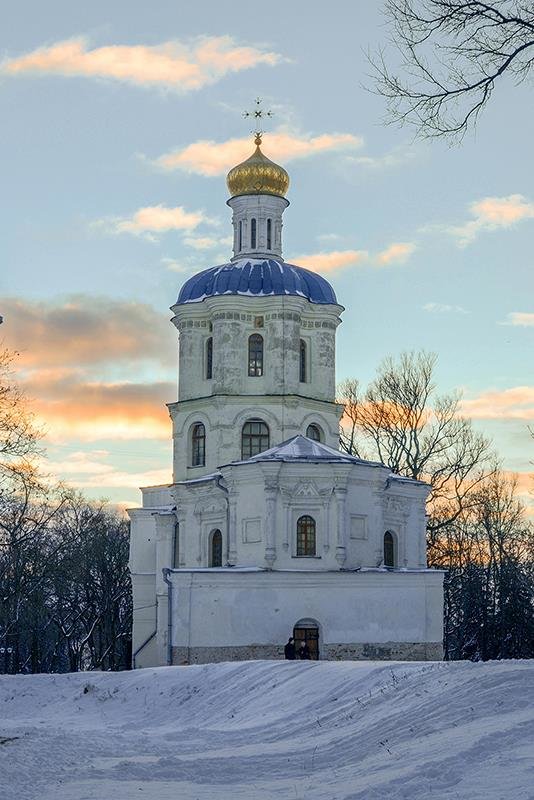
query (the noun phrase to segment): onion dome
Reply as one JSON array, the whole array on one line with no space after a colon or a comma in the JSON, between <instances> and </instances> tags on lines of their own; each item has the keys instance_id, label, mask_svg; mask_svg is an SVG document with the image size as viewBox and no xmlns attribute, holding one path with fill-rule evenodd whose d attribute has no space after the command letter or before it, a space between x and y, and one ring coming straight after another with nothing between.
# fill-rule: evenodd
<instances>
[{"instance_id":1,"label":"onion dome","mask_svg":"<svg viewBox=\"0 0 534 800\"><path fill-rule=\"evenodd\" d=\"M181 289L176 305L201 302L209 297L234 295L252 297L281 296L295 296L304 298L315 304L337 304L336 296L332 287L323 277L304 268L274 259L243 259L207 269L188 279Z\"/></svg>"},{"instance_id":2,"label":"onion dome","mask_svg":"<svg viewBox=\"0 0 534 800\"><path fill-rule=\"evenodd\" d=\"M254 194L266 194L284 197L289 189L289 176L284 168L267 158L262 152L260 146L262 141L260 133L255 136L256 150L249 158L231 169L227 176L227 186L231 196Z\"/></svg>"}]
</instances>

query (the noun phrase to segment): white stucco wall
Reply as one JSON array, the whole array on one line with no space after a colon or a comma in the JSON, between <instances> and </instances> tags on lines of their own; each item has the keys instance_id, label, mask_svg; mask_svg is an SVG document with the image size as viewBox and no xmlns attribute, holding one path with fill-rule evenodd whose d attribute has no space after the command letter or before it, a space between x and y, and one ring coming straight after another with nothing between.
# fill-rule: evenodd
<instances>
[{"instance_id":1,"label":"white stucco wall","mask_svg":"<svg viewBox=\"0 0 534 800\"><path fill-rule=\"evenodd\" d=\"M383 571L365 572L254 572L214 570L193 572L177 571L172 573L173 591L173 647L222 647L285 643L299 619L313 619L318 623L321 644L408 642L434 643L442 641L442 573L433 570L399 573Z\"/></svg>"}]
</instances>

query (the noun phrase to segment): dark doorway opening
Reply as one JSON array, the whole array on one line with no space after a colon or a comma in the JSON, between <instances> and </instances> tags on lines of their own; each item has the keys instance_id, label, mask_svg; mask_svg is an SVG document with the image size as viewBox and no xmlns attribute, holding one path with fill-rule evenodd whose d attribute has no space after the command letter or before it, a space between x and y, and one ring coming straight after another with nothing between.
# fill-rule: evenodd
<instances>
[{"instance_id":1,"label":"dark doorway opening","mask_svg":"<svg viewBox=\"0 0 534 800\"><path fill-rule=\"evenodd\" d=\"M295 642L295 649L298 657L298 653L302 642L305 642L310 652L310 660L319 660L319 631L316 623L304 621L300 621L294 626L293 635Z\"/></svg>"}]
</instances>

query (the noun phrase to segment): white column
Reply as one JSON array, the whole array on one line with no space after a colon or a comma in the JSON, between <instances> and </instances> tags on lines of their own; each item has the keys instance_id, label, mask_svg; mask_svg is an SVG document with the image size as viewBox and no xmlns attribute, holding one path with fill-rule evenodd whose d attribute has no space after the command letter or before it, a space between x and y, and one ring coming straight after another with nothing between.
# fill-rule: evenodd
<instances>
[{"instance_id":1,"label":"white column","mask_svg":"<svg viewBox=\"0 0 534 800\"><path fill-rule=\"evenodd\" d=\"M346 561L346 537L345 504L347 491L345 487L336 486L334 490L334 494L336 502L337 535L336 540L336 559L341 569Z\"/></svg>"},{"instance_id":2,"label":"white column","mask_svg":"<svg viewBox=\"0 0 534 800\"><path fill-rule=\"evenodd\" d=\"M272 569L276 558L275 528L276 522L276 515L277 485L267 484L265 489L266 507L266 540L265 559L269 569Z\"/></svg>"},{"instance_id":3,"label":"white column","mask_svg":"<svg viewBox=\"0 0 534 800\"><path fill-rule=\"evenodd\" d=\"M237 562L237 497L237 493L235 490L229 489L228 499L229 505L229 529L227 533L228 539L228 562L230 566L235 566Z\"/></svg>"}]
</instances>

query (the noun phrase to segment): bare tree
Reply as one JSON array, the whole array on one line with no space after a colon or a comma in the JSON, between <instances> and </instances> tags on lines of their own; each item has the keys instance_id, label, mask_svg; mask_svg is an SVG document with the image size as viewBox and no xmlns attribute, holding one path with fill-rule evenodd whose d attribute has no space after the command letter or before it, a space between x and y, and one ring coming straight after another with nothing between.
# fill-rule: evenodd
<instances>
[{"instance_id":1,"label":"bare tree","mask_svg":"<svg viewBox=\"0 0 534 800\"><path fill-rule=\"evenodd\" d=\"M530 76L534 60L534 3L530 0L496 0L492 2L457 0L385 0L385 13L391 32L390 38L396 58L387 47L371 58L378 93L387 98L389 115L393 121L412 124L423 137L462 136L477 119L491 97L496 86L508 76L518 85Z\"/></svg>"},{"instance_id":2,"label":"bare tree","mask_svg":"<svg viewBox=\"0 0 534 800\"><path fill-rule=\"evenodd\" d=\"M5 349L0 351L0 460L26 458L39 453L39 440L42 434L35 424L24 393L15 382L13 368L16 357L15 352Z\"/></svg>"},{"instance_id":3,"label":"bare tree","mask_svg":"<svg viewBox=\"0 0 534 800\"><path fill-rule=\"evenodd\" d=\"M397 361L390 357L386 358L379 367L377 376L364 392L356 380L347 380L339 386L340 402L344 403L345 412L342 424L341 445L346 451L360 457L375 459L385 464L394 472L414 479L427 481L431 486L429 531L437 531L460 514L469 503L473 492L492 468L493 455L487 438L473 430L471 422L459 413L460 396L456 394L438 395L433 378L436 357L430 353L402 353Z\"/></svg>"},{"instance_id":4,"label":"bare tree","mask_svg":"<svg viewBox=\"0 0 534 800\"><path fill-rule=\"evenodd\" d=\"M534 562L534 528L526 519L524 507L516 496L516 481L497 471L480 484L473 496L470 507L432 538L429 549L429 563L447 570L445 581L445 654L448 659L467 658L485 660L491 658L531 658L534 654L534 619L532 613L534 598L533 566Z\"/></svg>"}]
</instances>

